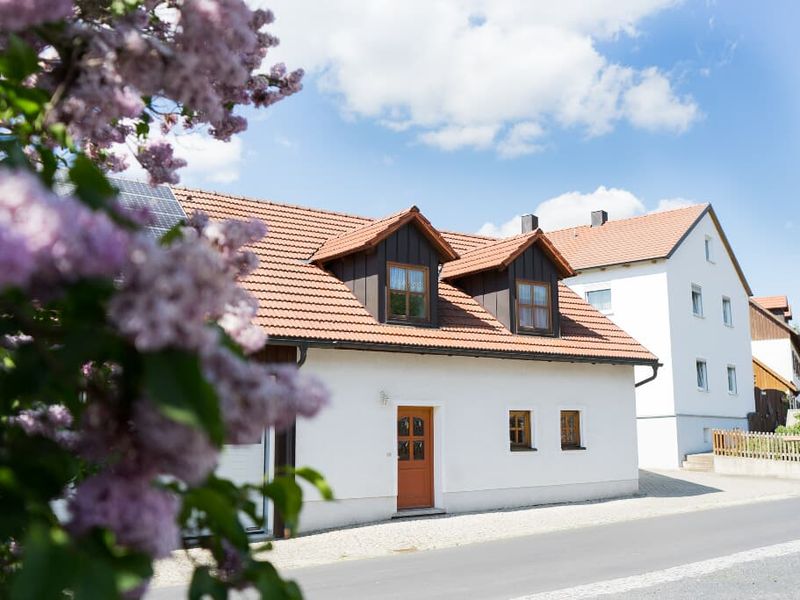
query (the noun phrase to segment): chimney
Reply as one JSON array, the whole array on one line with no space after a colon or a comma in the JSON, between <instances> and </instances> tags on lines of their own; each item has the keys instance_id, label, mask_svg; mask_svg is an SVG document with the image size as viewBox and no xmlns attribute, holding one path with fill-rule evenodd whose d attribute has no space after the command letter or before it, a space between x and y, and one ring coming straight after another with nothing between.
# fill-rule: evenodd
<instances>
[{"instance_id":1,"label":"chimney","mask_svg":"<svg viewBox=\"0 0 800 600\"><path fill-rule=\"evenodd\" d=\"M594 227L602 226L604 224L608 221L608 213L604 210L600 210L596 211L591 211L591 226Z\"/></svg>"},{"instance_id":2,"label":"chimney","mask_svg":"<svg viewBox=\"0 0 800 600\"><path fill-rule=\"evenodd\" d=\"M532 232L538 228L538 217L533 214L526 214L521 216L521 233L527 233Z\"/></svg>"}]
</instances>

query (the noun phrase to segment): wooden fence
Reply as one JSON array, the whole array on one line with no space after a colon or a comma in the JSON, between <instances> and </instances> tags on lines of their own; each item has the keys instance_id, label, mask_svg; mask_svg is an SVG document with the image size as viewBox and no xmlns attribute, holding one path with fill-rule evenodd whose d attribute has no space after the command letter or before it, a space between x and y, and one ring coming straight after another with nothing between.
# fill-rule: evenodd
<instances>
[{"instance_id":1,"label":"wooden fence","mask_svg":"<svg viewBox=\"0 0 800 600\"><path fill-rule=\"evenodd\" d=\"M755 433L736 430L713 430L713 451L715 455L734 457L800 462L800 435L783 435L772 433Z\"/></svg>"}]
</instances>

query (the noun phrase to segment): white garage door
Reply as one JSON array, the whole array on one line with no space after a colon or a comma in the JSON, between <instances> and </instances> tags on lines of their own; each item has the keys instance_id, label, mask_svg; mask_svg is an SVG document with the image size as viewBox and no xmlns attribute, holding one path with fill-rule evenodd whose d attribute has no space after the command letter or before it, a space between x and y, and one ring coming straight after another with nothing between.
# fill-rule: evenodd
<instances>
[{"instance_id":1,"label":"white garage door","mask_svg":"<svg viewBox=\"0 0 800 600\"><path fill-rule=\"evenodd\" d=\"M269 472L267 460L269 436L263 435L258 443L251 444L231 445L224 446L217 470L219 476L230 480L239 485L246 483L260 483ZM261 523L248 523L249 529L269 531L269 524L264 522L265 506L264 497L253 498L257 502Z\"/></svg>"}]
</instances>

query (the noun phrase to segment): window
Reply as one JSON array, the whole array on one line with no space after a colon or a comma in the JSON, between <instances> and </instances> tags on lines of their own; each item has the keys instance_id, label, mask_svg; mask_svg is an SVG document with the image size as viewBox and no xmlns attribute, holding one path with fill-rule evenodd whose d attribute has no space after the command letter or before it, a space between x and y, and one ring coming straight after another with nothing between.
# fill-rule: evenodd
<instances>
[{"instance_id":1,"label":"window","mask_svg":"<svg viewBox=\"0 0 800 600\"><path fill-rule=\"evenodd\" d=\"M732 315L731 300L726 297L722 297L723 320L725 325L731 327L733 326Z\"/></svg>"},{"instance_id":2,"label":"window","mask_svg":"<svg viewBox=\"0 0 800 600\"><path fill-rule=\"evenodd\" d=\"M586 292L586 300L595 308L601 312L605 313L609 313L612 311L611 296L611 289L602 289L600 290L594 290Z\"/></svg>"},{"instance_id":3,"label":"window","mask_svg":"<svg viewBox=\"0 0 800 600\"><path fill-rule=\"evenodd\" d=\"M387 314L389 320L407 320L424 321L429 319L428 306L428 269L424 267L416 267L389 263L388 268L389 288Z\"/></svg>"},{"instance_id":4,"label":"window","mask_svg":"<svg viewBox=\"0 0 800 600\"><path fill-rule=\"evenodd\" d=\"M708 262L714 262L713 249L713 241L710 236L706 236L704 244L705 253L705 257Z\"/></svg>"},{"instance_id":5,"label":"window","mask_svg":"<svg viewBox=\"0 0 800 600\"><path fill-rule=\"evenodd\" d=\"M574 410L564 410L560 412L561 418L561 446L562 450L566 450L583 449L581 442L581 434L580 411Z\"/></svg>"},{"instance_id":6,"label":"window","mask_svg":"<svg viewBox=\"0 0 800 600\"><path fill-rule=\"evenodd\" d=\"M705 391L709 391L708 382L707 365L705 360L698 359L696 362L696 370L697 386L698 390Z\"/></svg>"},{"instance_id":7,"label":"window","mask_svg":"<svg viewBox=\"0 0 800 600\"><path fill-rule=\"evenodd\" d=\"M702 290L700 286L693 284L691 289L692 309L694 315L699 317L703 317L703 311Z\"/></svg>"},{"instance_id":8,"label":"window","mask_svg":"<svg viewBox=\"0 0 800 600\"><path fill-rule=\"evenodd\" d=\"M521 411L515 410L509 412L509 425L510 447L512 451L528 450L533 449L531 434L531 415L530 411Z\"/></svg>"},{"instance_id":9,"label":"window","mask_svg":"<svg viewBox=\"0 0 800 600\"><path fill-rule=\"evenodd\" d=\"M550 287L548 283L537 282L517 281L517 321L519 329L548 332L551 330Z\"/></svg>"},{"instance_id":10,"label":"window","mask_svg":"<svg viewBox=\"0 0 800 600\"><path fill-rule=\"evenodd\" d=\"M738 393L737 381L736 374L736 370L735 366L728 365L727 368L727 377L728 393L734 395Z\"/></svg>"}]
</instances>

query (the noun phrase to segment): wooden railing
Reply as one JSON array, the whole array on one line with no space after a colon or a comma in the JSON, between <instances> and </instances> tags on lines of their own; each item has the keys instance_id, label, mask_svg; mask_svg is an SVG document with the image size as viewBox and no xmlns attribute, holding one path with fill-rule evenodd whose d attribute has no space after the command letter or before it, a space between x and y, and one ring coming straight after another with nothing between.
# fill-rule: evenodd
<instances>
[{"instance_id":1,"label":"wooden railing","mask_svg":"<svg viewBox=\"0 0 800 600\"><path fill-rule=\"evenodd\" d=\"M735 457L800 462L800 435L783 435L772 433L751 433L738 430L713 430L713 451L715 455Z\"/></svg>"}]
</instances>

